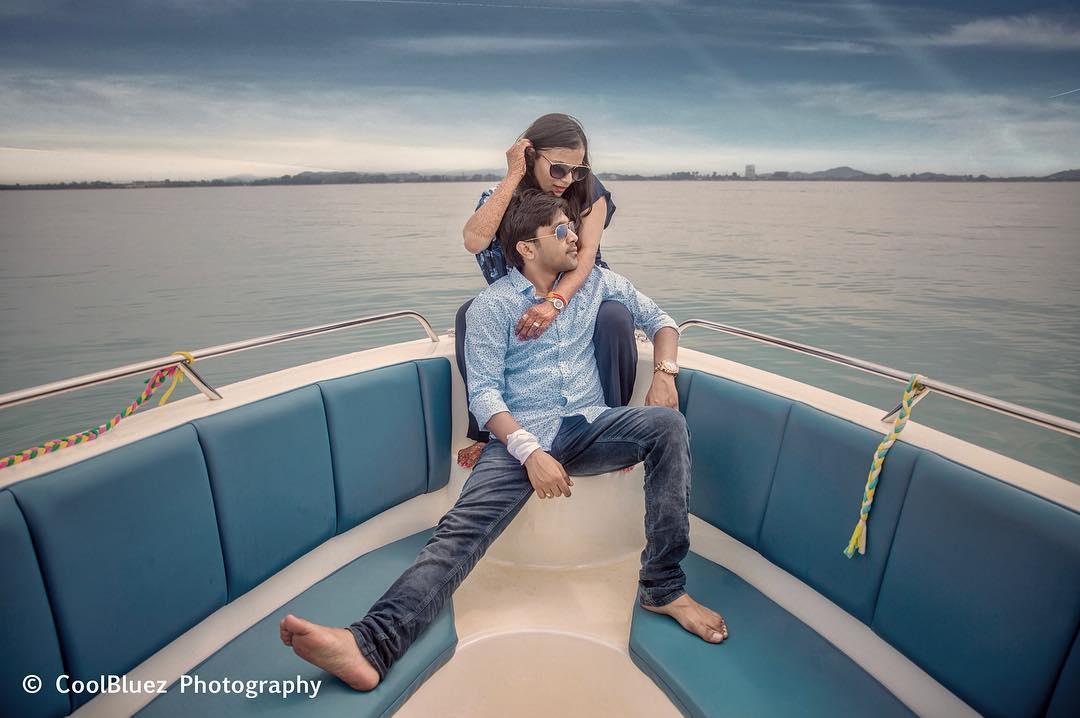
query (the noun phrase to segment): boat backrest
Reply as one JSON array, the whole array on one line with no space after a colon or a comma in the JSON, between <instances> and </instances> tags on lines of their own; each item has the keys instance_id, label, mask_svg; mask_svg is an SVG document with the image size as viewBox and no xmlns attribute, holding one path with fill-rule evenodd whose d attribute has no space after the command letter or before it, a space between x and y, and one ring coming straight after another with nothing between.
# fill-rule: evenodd
<instances>
[{"instance_id":1,"label":"boat backrest","mask_svg":"<svg viewBox=\"0 0 1080 718\"><path fill-rule=\"evenodd\" d=\"M320 387L308 386L193 422L206 458L228 581L229 601L243 594L281 568L334 535L336 525L334 483L329 452L329 438Z\"/></svg>"},{"instance_id":2,"label":"boat backrest","mask_svg":"<svg viewBox=\"0 0 1080 718\"><path fill-rule=\"evenodd\" d=\"M679 378L681 404L690 428L694 470L690 511L752 548L844 608L981 713L993 716L1075 715L1080 685L1080 656L1075 642L1080 624L1080 514L923 449L898 441L887 456L869 523L868 554L849 559L843 553L855 524L872 456L884 432L876 432L789 399L701 372L685 371Z\"/></svg>"},{"instance_id":3,"label":"boat backrest","mask_svg":"<svg viewBox=\"0 0 1080 718\"><path fill-rule=\"evenodd\" d=\"M450 365L445 358L406 363L307 386L185 424L72 465L12 485L0 493L0 570L6 581L0 597L0 705L20 716L63 716L93 696L57 694L50 682L63 673L80 680L123 674L210 614L324 541L405 500L445 486L449 477L450 417ZM22 691L22 679L32 672L50 684L36 696Z\"/></svg>"},{"instance_id":4,"label":"boat backrest","mask_svg":"<svg viewBox=\"0 0 1080 718\"><path fill-rule=\"evenodd\" d=\"M6 714L32 716L63 716L70 710L69 698L46 687L39 693L32 694L22 689L27 675L36 675L44 680L61 675L64 670L56 628L33 544L23 516L10 492L3 490L0 495L0 575L4 575L4 585L0 597L0 625L5 627L0 641L5 649L0 661L0 702Z\"/></svg>"}]
</instances>

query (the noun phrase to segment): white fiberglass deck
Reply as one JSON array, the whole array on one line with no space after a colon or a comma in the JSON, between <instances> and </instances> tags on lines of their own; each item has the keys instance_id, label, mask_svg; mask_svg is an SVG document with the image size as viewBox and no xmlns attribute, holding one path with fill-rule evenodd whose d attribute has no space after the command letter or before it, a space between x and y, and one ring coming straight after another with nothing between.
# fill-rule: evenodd
<instances>
[{"instance_id":1,"label":"white fiberglass deck","mask_svg":"<svg viewBox=\"0 0 1080 718\"><path fill-rule=\"evenodd\" d=\"M397 714L406 718L433 716L597 716L608 715L674 718L680 714L665 696L631 661L626 650L635 595L640 550L644 547L642 469L575 479L572 498L529 502L454 594L454 613L460 643L454 657L419 689ZM448 491L455 497L468 473L455 466Z\"/></svg>"}]
</instances>

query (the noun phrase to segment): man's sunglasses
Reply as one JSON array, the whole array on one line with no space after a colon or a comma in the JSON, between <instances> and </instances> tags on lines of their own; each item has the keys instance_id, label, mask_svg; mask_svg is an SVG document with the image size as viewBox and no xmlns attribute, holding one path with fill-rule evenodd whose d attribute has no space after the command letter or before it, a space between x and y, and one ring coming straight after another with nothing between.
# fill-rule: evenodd
<instances>
[{"instance_id":1,"label":"man's sunglasses","mask_svg":"<svg viewBox=\"0 0 1080 718\"><path fill-rule=\"evenodd\" d=\"M570 222L557 224L554 234L535 237L521 241L529 242L547 238L554 237L560 241L565 242L572 232L576 235L576 223Z\"/></svg>"},{"instance_id":2,"label":"man's sunglasses","mask_svg":"<svg viewBox=\"0 0 1080 718\"><path fill-rule=\"evenodd\" d=\"M586 178L592 169L586 165L573 165L565 163L560 163L552 162L549 158L542 154L538 155L545 159L549 165L549 173L552 178L557 180L562 179L571 173L573 181L580 181Z\"/></svg>"}]
</instances>

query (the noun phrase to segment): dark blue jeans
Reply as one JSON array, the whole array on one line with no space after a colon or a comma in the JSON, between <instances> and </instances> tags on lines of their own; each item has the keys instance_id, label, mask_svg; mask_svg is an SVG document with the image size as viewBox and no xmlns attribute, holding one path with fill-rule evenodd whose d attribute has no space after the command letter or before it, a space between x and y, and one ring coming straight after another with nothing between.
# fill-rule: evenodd
<instances>
[{"instance_id":1,"label":"dark blue jeans","mask_svg":"<svg viewBox=\"0 0 1080 718\"><path fill-rule=\"evenodd\" d=\"M440 520L433 535L415 561L380 598L363 619L349 626L360 650L382 677L439 613L449 597L534 493L525 469L498 440L486 445L456 504ZM641 555L638 601L647 606L662 606L684 594L685 576L679 564L689 549L688 507L691 477L691 465L688 429L684 418L678 411L655 406L610 408L590 424L582 416L565 417L550 452L571 475L595 475L645 461L645 524L646 546Z\"/></svg>"},{"instance_id":2,"label":"dark blue jeans","mask_svg":"<svg viewBox=\"0 0 1080 718\"><path fill-rule=\"evenodd\" d=\"M638 351L632 315L624 305L614 300L608 300L601 303L597 316L593 335L594 353L599 372L601 386L607 406L625 406L630 402L633 392L638 360ZM464 355L464 344L466 332L466 313L473 300L471 299L459 308L455 321L455 342L457 363L468 394L468 381ZM468 414L468 427L466 436L473 441L488 442L489 433L481 429L470 410Z\"/></svg>"}]
</instances>

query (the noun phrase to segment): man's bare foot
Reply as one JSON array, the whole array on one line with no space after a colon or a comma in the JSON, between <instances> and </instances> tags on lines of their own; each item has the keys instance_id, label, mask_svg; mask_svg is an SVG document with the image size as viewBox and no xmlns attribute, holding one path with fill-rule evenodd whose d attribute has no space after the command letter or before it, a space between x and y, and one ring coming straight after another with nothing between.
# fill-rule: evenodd
<instances>
[{"instance_id":1,"label":"man's bare foot","mask_svg":"<svg viewBox=\"0 0 1080 718\"><path fill-rule=\"evenodd\" d=\"M728 638L728 629L722 616L716 612L696 602L686 593L671 602L661 607L652 607L642 604L642 608L653 612L671 616L686 630L697 635L708 642L719 643Z\"/></svg>"},{"instance_id":2,"label":"man's bare foot","mask_svg":"<svg viewBox=\"0 0 1080 718\"><path fill-rule=\"evenodd\" d=\"M332 674L357 691L369 691L376 687L380 680L378 673L360 652L353 635L349 629L328 627L313 623L289 614L280 623L280 636L283 643L291 647L296 655L308 662Z\"/></svg>"},{"instance_id":3,"label":"man's bare foot","mask_svg":"<svg viewBox=\"0 0 1080 718\"><path fill-rule=\"evenodd\" d=\"M472 468L478 461L479 457L486 445L484 442L476 442L471 445L458 451L457 462L462 468Z\"/></svg>"}]
</instances>

